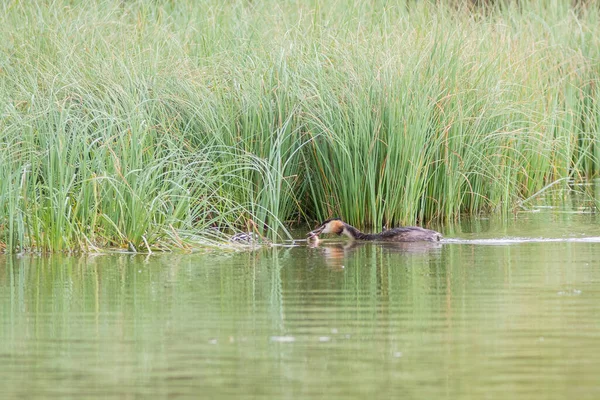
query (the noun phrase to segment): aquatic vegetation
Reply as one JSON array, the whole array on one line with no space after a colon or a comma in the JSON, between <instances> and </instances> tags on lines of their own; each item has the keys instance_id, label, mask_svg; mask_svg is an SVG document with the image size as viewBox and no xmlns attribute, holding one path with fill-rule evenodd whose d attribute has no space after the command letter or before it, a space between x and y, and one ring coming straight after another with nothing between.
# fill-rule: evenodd
<instances>
[{"instance_id":1,"label":"aquatic vegetation","mask_svg":"<svg viewBox=\"0 0 600 400\"><path fill-rule=\"evenodd\" d=\"M169 249L223 241L227 233L250 230L276 240L292 222L341 216L353 226L389 226L456 217L462 213L505 212L552 182L584 179L598 174L600 115L600 11L595 7L564 2L498 2L478 8L420 2L309 2L295 3L231 1L78 1L60 0L46 3L7 1L0 9L0 131L0 250L85 251L108 247Z\"/></svg>"}]
</instances>

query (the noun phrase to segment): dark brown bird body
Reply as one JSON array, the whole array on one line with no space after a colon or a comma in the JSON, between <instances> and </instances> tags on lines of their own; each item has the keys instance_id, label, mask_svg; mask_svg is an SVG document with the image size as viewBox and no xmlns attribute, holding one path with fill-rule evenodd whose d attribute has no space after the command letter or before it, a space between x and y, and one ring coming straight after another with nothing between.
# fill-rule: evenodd
<instances>
[{"instance_id":1,"label":"dark brown bird body","mask_svg":"<svg viewBox=\"0 0 600 400\"><path fill-rule=\"evenodd\" d=\"M308 234L309 238L313 238L317 237L321 234L328 233L334 233L338 235L345 235L354 240L377 241L400 242L408 242L429 241L433 242L441 240L442 236L439 232L419 227L401 227L395 228L378 233L370 234L364 233L352 226L336 218L325 221L319 227Z\"/></svg>"}]
</instances>

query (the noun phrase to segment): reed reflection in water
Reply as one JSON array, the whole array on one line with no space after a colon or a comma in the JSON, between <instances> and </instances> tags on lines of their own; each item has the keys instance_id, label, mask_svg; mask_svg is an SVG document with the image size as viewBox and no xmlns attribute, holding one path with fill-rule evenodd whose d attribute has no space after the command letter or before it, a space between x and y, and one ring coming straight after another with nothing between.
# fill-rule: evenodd
<instances>
[{"instance_id":1,"label":"reed reflection in water","mask_svg":"<svg viewBox=\"0 0 600 400\"><path fill-rule=\"evenodd\" d=\"M600 276L598 243L574 242L540 242L490 246L473 243L411 244L352 244L331 239L314 248L306 246L265 249L252 252L184 255L65 257L0 257L0 377L6 397L175 397L358 398L373 395L413 398L598 398L600 391L597 378L600 364Z\"/></svg>"}]
</instances>

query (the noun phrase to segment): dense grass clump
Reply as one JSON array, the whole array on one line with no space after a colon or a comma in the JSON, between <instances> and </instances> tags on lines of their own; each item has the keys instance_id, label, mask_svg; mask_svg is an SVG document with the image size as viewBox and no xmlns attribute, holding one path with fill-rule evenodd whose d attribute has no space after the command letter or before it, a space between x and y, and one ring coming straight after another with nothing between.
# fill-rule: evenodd
<instances>
[{"instance_id":1,"label":"dense grass clump","mask_svg":"<svg viewBox=\"0 0 600 400\"><path fill-rule=\"evenodd\" d=\"M82 1L64 0L25 2L14 0L0 4L0 135L0 250L91 250L107 247L171 249L219 239L236 230L255 230L276 240L291 222L341 216L356 226L413 223L470 213L506 211L552 182L597 176L599 165L600 103L600 10L590 4L572 5L570 1L468 3L464 6L405 1L327 1L297 2L259 1Z\"/></svg>"}]
</instances>

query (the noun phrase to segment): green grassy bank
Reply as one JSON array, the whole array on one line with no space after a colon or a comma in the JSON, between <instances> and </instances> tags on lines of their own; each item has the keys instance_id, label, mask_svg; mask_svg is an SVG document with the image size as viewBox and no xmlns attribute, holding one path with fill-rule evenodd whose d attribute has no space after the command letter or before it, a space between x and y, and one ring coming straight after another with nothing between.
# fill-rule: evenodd
<instances>
[{"instance_id":1,"label":"green grassy bank","mask_svg":"<svg viewBox=\"0 0 600 400\"><path fill-rule=\"evenodd\" d=\"M292 222L341 216L356 226L408 224L438 218L453 218L461 213L506 212L548 184L564 178L581 179L597 175L599 166L600 102L600 11L596 3L573 5L569 1L501 2L477 7L409 1L286 1L89 1L63 0L30 2L11 0L0 3L0 182L0 251L65 251L129 246L163 249L218 242L225 231L256 229L274 239Z\"/></svg>"}]
</instances>

